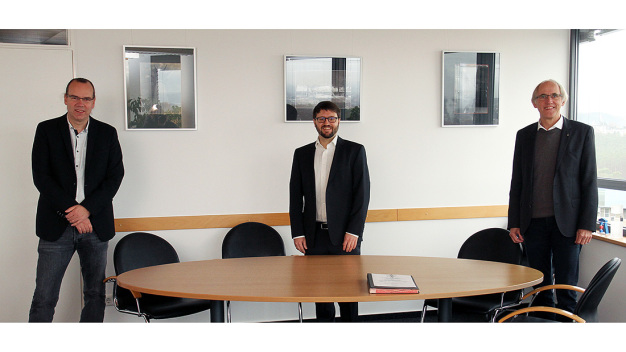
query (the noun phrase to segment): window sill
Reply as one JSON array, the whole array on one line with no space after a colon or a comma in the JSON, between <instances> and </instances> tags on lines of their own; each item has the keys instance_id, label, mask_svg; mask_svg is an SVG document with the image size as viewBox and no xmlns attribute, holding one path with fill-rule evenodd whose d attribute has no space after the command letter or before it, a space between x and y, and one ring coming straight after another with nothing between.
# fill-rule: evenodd
<instances>
[{"instance_id":1,"label":"window sill","mask_svg":"<svg viewBox=\"0 0 626 352\"><path fill-rule=\"evenodd\" d=\"M594 233L592 238L602 241L618 245L624 247L626 247L626 237L620 236L614 236L602 234Z\"/></svg>"}]
</instances>

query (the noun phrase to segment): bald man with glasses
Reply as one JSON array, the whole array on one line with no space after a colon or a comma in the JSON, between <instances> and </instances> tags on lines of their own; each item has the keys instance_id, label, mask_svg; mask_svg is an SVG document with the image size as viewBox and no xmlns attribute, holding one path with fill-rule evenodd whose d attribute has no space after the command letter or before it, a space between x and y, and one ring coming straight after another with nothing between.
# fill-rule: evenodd
<instances>
[{"instance_id":1,"label":"bald man with glasses","mask_svg":"<svg viewBox=\"0 0 626 352\"><path fill-rule=\"evenodd\" d=\"M61 281L74 252L78 253L82 272L84 303L79 322L102 322L104 318L105 300L104 280L107 257L108 242L115 234L112 201L120 186L124 173L121 148L115 128L90 116L96 102L95 89L91 81L83 78L75 78L68 83L64 97L67 113L60 117L41 122L36 129L32 152L32 170L34 183L39 193L36 218L36 234L39 238L36 286L29 315L29 322L51 322L59 296Z\"/></svg>"}]
</instances>

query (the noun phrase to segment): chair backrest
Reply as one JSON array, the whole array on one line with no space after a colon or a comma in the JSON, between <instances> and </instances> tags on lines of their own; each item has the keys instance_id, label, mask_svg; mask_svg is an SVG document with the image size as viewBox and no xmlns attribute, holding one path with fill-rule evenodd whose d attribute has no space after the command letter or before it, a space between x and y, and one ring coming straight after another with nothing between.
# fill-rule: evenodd
<instances>
[{"instance_id":1,"label":"chair backrest","mask_svg":"<svg viewBox=\"0 0 626 352\"><path fill-rule=\"evenodd\" d=\"M613 258L605 264L602 267L593 277L585 291L580 297L577 303L574 313L589 322L597 322L597 308L617 271L621 263L621 259L617 258Z\"/></svg>"},{"instance_id":2,"label":"chair backrest","mask_svg":"<svg viewBox=\"0 0 626 352\"><path fill-rule=\"evenodd\" d=\"M265 256L284 256L285 252L283 240L278 232L268 225L256 222L247 222L238 225L229 230L224 239L222 245L222 258L262 257Z\"/></svg>"},{"instance_id":3,"label":"chair backrest","mask_svg":"<svg viewBox=\"0 0 626 352\"><path fill-rule=\"evenodd\" d=\"M149 233L138 232L127 235L120 240L117 244L114 251L113 258L116 276L130 270L152 266L179 262L179 258L176 251L167 241L160 237Z\"/></svg>"},{"instance_id":4,"label":"chair backrest","mask_svg":"<svg viewBox=\"0 0 626 352\"><path fill-rule=\"evenodd\" d=\"M466 240L461 247L458 254L458 258L492 261L519 265L523 263L523 250L520 244L517 244L512 241L507 230L500 228L488 228L475 233Z\"/></svg>"}]
</instances>

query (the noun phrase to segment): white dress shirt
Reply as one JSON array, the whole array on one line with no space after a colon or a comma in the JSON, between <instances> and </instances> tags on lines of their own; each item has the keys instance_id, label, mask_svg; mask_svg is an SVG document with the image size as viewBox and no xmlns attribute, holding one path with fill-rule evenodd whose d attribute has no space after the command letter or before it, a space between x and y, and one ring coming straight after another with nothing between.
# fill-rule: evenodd
<instances>
[{"instance_id":1,"label":"white dress shirt","mask_svg":"<svg viewBox=\"0 0 626 352\"><path fill-rule=\"evenodd\" d=\"M321 222L327 222L326 197L326 191L331 167L336 147L336 135L328 144L326 148L321 145L318 138L315 143L315 155L314 160L315 180L316 202L316 221Z\"/></svg>"},{"instance_id":2,"label":"white dress shirt","mask_svg":"<svg viewBox=\"0 0 626 352\"><path fill-rule=\"evenodd\" d=\"M549 131L555 129L560 129L562 130L564 116L562 114L559 119L553 126L548 129L542 126L541 121L541 119L538 123L538 127L537 130L542 129Z\"/></svg>"},{"instance_id":3,"label":"white dress shirt","mask_svg":"<svg viewBox=\"0 0 626 352\"><path fill-rule=\"evenodd\" d=\"M85 165L87 144L88 127L89 123L87 125L84 130L77 134L77 132L68 120L68 122L73 150L76 176L77 181L76 188L76 201L80 204L85 199L84 184Z\"/></svg>"}]
</instances>

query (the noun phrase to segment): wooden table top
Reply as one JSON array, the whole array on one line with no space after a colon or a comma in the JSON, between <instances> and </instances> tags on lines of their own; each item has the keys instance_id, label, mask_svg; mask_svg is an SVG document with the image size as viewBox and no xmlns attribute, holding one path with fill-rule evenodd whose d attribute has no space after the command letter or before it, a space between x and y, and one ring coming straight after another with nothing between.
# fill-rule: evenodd
<instances>
[{"instance_id":1,"label":"wooden table top","mask_svg":"<svg viewBox=\"0 0 626 352\"><path fill-rule=\"evenodd\" d=\"M401 256L348 255L344 256L296 256L223 259L177 263L137 269L121 274L117 278L118 285L136 292L178 297L194 298L227 301L286 302L357 302L413 300L460 297L509 291L533 286L543 279L541 272L527 267L493 262L447 258ZM420 294L369 294L366 275L371 272L381 274L408 274L413 276L420 290Z\"/></svg>"}]
</instances>

